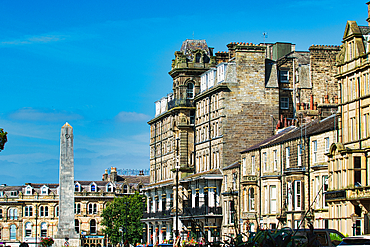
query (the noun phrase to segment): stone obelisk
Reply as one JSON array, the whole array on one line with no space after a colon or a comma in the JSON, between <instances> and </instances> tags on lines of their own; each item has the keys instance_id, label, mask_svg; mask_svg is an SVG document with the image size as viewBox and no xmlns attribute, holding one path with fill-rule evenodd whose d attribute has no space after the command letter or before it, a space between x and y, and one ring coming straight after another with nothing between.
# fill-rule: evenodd
<instances>
[{"instance_id":1,"label":"stone obelisk","mask_svg":"<svg viewBox=\"0 0 370 247\"><path fill-rule=\"evenodd\" d=\"M56 235L54 236L55 240L54 246L57 247L67 246L67 245L71 247L80 246L79 235L75 232L74 219L74 165L73 142L73 130L72 126L67 123L61 128L60 145L60 157L59 180L59 217L58 230Z\"/></svg>"}]
</instances>

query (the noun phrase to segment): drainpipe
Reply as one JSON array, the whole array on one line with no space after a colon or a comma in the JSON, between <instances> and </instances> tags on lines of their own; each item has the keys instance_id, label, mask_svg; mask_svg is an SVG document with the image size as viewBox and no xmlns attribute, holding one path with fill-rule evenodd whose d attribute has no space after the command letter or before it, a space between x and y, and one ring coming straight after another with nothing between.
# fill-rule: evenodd
<instances>
[{"instance_id":1,"label":"drainpipe","mask_svg":"<svg viewBox=\"0 0 370 247\"><path fill-rule=\"evenodd\" d=\"M208 123L209 127L208 129L209 145L209 166L211 170L212 161L211 163L212 158L211 160L212 155L211 148L212 148L211 141L211 98L209 94L208 99Z\"/></svg>"},{"instance_id":2,"label":"drainpipe","mask_svg":"<svg viewBox=\"0 0 370 247\"><path fill-rule=\"evenodd\" d=\"M238 201L239 209L239 217L238 217L240 222L239 223L240 228L239 232L242 233L242 227L241 206L241 175L242 177L241 169L241 165L242 165L240 162L239 167L239 181L238 185L239 189L238 199L239 203Z\"/></svg>"},{"instance_id":3,"label":"drainpipe","mask_svg":"<svg viewBox=\"0 0 370 247\"><path fill-rule=\"evenodd\" d=\"M262 215L262 207L261 203L262 199L261 201L262 195L262 188L261 171L261 148L259 148L259 182L260 180L259 187L259 219L257 221L261 219ZM261 222L259 222L260 230L261 228Z\"/></svg>"},{"instance_id":4,"label":"drainpipe","mask_svg":"<svg viewBox=\"0 0 370 247\"><path fill-rule=\"evenodd\" d=\"M295 86L296 82L295 69L295 57L293 57L293 119L295 119L296 115L296 84Z\"/></svg>"},{"instance_id":5,"label":"drainpipe","mask_svg":"<svg viewBox=\"0 0 370 247\"><path fill-rule=\"evenodd\" d=\"M281 191L281 201L280 199L281 203L281 207L280 210L282 213L283 205L283 193L284 195L283 190L283 161L282 159L283 155L282 148L282 144L280 144L280 174L281 174L280 178L281 184L280 183Z\"/></svg>"},{"instance_id":6,"label":"drainpipe","mask_svg":"<svg viewBox=\"0 0 370 247\"><path fill-rule=\"evenodd\" d=\"M361 96L360 94L361 90L359 76L357 81L358 85L358 95L357 95L359 99L358 102L358 118L359 132L358 130L359 134L358 136L359 140L359 148L362 149L362 143L361 138L362 140L361 122L361 100L360 96Z\"/></svg>"}]
</instances>

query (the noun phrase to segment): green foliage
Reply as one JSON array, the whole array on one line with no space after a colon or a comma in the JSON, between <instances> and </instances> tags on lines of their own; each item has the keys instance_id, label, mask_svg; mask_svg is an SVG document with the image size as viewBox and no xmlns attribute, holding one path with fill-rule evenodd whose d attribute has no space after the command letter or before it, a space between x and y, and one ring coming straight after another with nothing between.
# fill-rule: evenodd
<instances>
[{"instance_id":1,"label":"green foliage","mask_svg":"<svg viewBox=\"0 0 370 247\"><path fill-rule=\"evenodd\" d=\"M3 132L5 131L1 128L0 129L0 153L4 148L5 144L7 141L7 132Z\"/></svg>"},{"instance_id":2,"label":"green foliage","mask_svg":"<svg viewBox=\"0 0 370 247\"><path fill-rule=\"evenodd\" d=\"M113 245L115 245L122 241L122 234L124 237L125 242L127 237L128 243L135 244L139 242L142 237L142 222L140 221L143 216L143 210L144 206L143 197L145 197L137 192L131 195L127 195L123 197L117 197L111 202L107 206L103 211L102 215L103 219L101 224L105 226L104 232L108 237ZM121 226L123 232L118 231Z\"/></svg>"}]
</instances>

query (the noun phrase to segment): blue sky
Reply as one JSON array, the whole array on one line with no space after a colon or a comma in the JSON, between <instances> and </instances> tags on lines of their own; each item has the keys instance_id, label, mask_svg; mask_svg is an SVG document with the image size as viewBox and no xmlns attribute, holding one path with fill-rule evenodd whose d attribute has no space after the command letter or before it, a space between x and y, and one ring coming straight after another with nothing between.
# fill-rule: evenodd
<instances>
[{"instance_id":1,"label":"blue sky","mask_svg":"<svg viewBox=\"0 0 370 247\"><path fill-rule=\"evenodd\" d=\"M286 0L276 1L159 1L126 1L122 0L98 1L94 0L84 1L15 1L1 1L0 14L0 83L2 90L2 106L0 112L0 127L8 131L8 142L0 155L0 184L19 185L27 182L58 183L60 129L66 121L74 127L75 180L100 180L104 170L110 167L142 169L149 169L149 127L146 122L154 116L154 102L171 91L172 81L168 74L175 51L179 50L184 39L206 39L208 45L218 51L227 51L226 45L231 42L263 43L263 32L268 32L266 42L295 42L297 50L307 50L311 44L340 45L347 20L355 20L360 25L367 25L367 1L330 0L290 1Z\"/></svg>"}]
</instances>

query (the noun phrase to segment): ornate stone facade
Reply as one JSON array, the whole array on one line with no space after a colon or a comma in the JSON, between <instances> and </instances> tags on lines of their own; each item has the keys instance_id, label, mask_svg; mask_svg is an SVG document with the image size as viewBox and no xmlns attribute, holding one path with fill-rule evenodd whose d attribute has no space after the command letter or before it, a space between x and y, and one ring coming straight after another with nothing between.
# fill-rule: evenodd
<instances>
[{"instance_id":1,"label":"ornate stone facade","mask_svg":"<svg viewBox=\"0 0 370 247\"><path fill-rule=\"evenodd\" d=\"M30 183L20 186L12 186L0 185L0 240L7 246L14 246L18 247L20 242L28 242L32 247L37 240L38 244L43 237L52 237L57 233L57 229L59 216L59 184L41 184ZM107 181L74 181L74 195L75 199L74 214L74 223L75 230L80 238L80 246L91 247L108 246L109 242L102 231L101 220L100 216L107 203L112 200L116 196L122 196L128 193L132 193L136 190L148 184L149 180L149 176L121 176L116 174L116 169L112 167L110 175L106 172L103 176Z\"/></svg>"}]
</instances>

